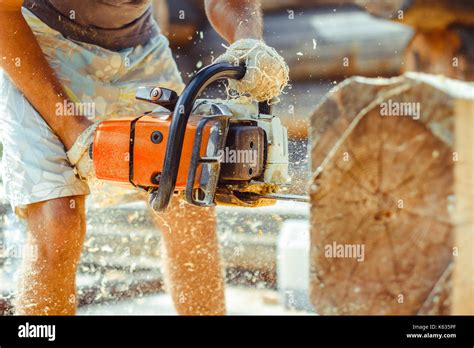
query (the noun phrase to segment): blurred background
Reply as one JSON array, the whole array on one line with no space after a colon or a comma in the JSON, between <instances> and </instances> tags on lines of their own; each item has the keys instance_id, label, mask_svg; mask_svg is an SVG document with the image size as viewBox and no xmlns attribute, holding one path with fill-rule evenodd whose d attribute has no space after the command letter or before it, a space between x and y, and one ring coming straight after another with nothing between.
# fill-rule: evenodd
<instances>
[{"instance_id":1,"label":"blurred background","mask_svg":"<svg viewBox=\"0 0 474 348\"><path fill-rule=\"evenodd\" d=\"M292 184L286 189L290 193L303 194L307 192L308 166L308 126L312 111L326 93L339 82L352 75L375 76L392 76L400 74L404 67L404 53L414 34L410 27L371 15L366 10L388 18L400 7L401 1L377 1L376 11L361 5L362 1L308 0L262 0L266 42L282 54L290 67L291 81L274 110L288 128L290 141ZM217 207L218 229L226 275L228 310L230 314L308 314L313 312L307 298L309 282L309 205L302 203L281 202L274 206L254 209ZM78 278L79 314L174 314L171 298L164 292L161 264L160 233L154 227L143 201L101 208L88 207L88 230ZM154 3L156 16L162 30L168 37L177 63L185 82L198 70L224 51L224 42L213 30L206 19L202 0L159 0ZM22 250L25 226L15 217L0 191L0 314L10 313ZM222 96L222 86L215 86L205 97Z\"/></svg>"}]
</instances>

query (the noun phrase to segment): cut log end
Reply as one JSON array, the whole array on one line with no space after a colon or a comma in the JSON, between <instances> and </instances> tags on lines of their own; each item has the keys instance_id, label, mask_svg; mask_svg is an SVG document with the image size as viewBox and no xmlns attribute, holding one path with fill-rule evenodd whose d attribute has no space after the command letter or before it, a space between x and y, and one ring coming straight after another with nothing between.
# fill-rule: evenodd
<instances>
[{"instance_id":1,"label":"cut log end","mask_svg":"<svg viewBox=\"0 0 474 348\"><path fill-rule=\"evenodd\" d=\"M311 298L317 312L323 314L406 314L428 313L447 314L450 302L448 269L452 261L454 229L449 210L454 196L454 165L451 139L453 130L454 106L451 95L415 78L402 78L388 80L366 79L352 79L344 83L326 99L312 117L314 143L312 149L313 170L315 174L311 191L311 231L312 283ZM413 115L384 116L384 104L400 105L412 102L422 107L418 118Z\"/></svg>"}]
</instances>

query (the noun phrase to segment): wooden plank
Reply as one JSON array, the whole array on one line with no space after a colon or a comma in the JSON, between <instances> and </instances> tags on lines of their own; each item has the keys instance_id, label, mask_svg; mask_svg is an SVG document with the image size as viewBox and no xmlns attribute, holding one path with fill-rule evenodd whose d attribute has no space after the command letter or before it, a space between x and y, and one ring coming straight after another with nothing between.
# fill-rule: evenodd
<instances>
[{"instance_id":1,"label":"wooden plank","mask_svg":"<svg viewBox=\"0 0 474 348\"><path fill-rule=\"evenodd\" d=\"M454 287L452 312L456 315L474 315L474 151L474 101L470 100L461 100L456 103L456 136L455 155L459 157L455 165L455 176L456 210L455 218L456 224L455 255Z\"/></svg>"}]
</instances>

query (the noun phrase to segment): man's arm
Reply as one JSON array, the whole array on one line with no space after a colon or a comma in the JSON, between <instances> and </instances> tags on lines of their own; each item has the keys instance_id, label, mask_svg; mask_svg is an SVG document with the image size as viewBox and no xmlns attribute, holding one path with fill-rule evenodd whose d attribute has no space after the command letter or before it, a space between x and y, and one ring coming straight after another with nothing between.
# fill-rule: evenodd
<instances>
[{"instance_id":1,"label":"man's arm","mask_svg":"<svg viewBox=\"0 0 474 348\"><path fill-rule=\"evenodd\" d=\"M240 39L262 39L262 20L260 0L205 0L205 7L207 16L214 29L226 40L230 43L232 43Z\"/></svg>"},{"instance_id":2,"label":"man's arm","mask_svg":"<svg viewBox=\"0 0 474 348\"><path fill-rule=\"evenodd\" d=\"M48 124L59 137L67 149L71 147L78 135L92 123L85 116L66 116L56 115L56 103L63 103L67 97L53 71L49 65L33 33L23 17L21 12L22 0L0 0L0 22L2 26L0 33L0 67L6 71L16 86L20 90Z\"/></svg>"},{"instance_id":3,"label":"man's arm","mask_svg":"<svg viewBox=\"0 0 474 348\"><path fill-rule=\"evenodd\" d=\"M277 51L264 43L262 37L262 19L260 2L256 0L205 0L206 12L209 20L217 32L231 44L224 53L213 61L217 63L245 64L246 68L245 76L240 80L229 80L229 88L237 93L232 96L247 96L259 102L272 100L280 95L287 84L289 79L289 69L283 58Z\"/></svg>"}]
</instances>

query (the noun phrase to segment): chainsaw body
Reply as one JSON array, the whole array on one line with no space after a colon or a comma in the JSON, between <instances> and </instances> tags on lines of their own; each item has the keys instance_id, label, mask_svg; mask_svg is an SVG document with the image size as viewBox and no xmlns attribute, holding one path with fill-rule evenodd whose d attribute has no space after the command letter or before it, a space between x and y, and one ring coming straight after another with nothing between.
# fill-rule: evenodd
<instances>
[{"instance_id":1,"label":"chainsaw body","mask_svg":"<svg viewBox=\"0 0 474 348\"><path fill-rule=\"evenodd\" d=\"M99 123L92 146L91 152L97 179L130 184L143 189L151 193L151 206L157 211L165 211L174 192L182 193L189 203L200 206L211 206L217 204L226 204L252 207L275 202L272 200L259 198L277 191L279 185L285 184L288 180L288 141L286 128L282 126L279 118L271 115L271 108L265 103L245 107L246 111L235 111L229 103L195 99L209 83L221 78L241 78L245 73L245 67L221 63L202 68L189 83L179 98L173 91L162 88L139 88L137 98L169 108L170 112L156 111L138 117L116 118Z\"/></svg>"}]
</instances>

